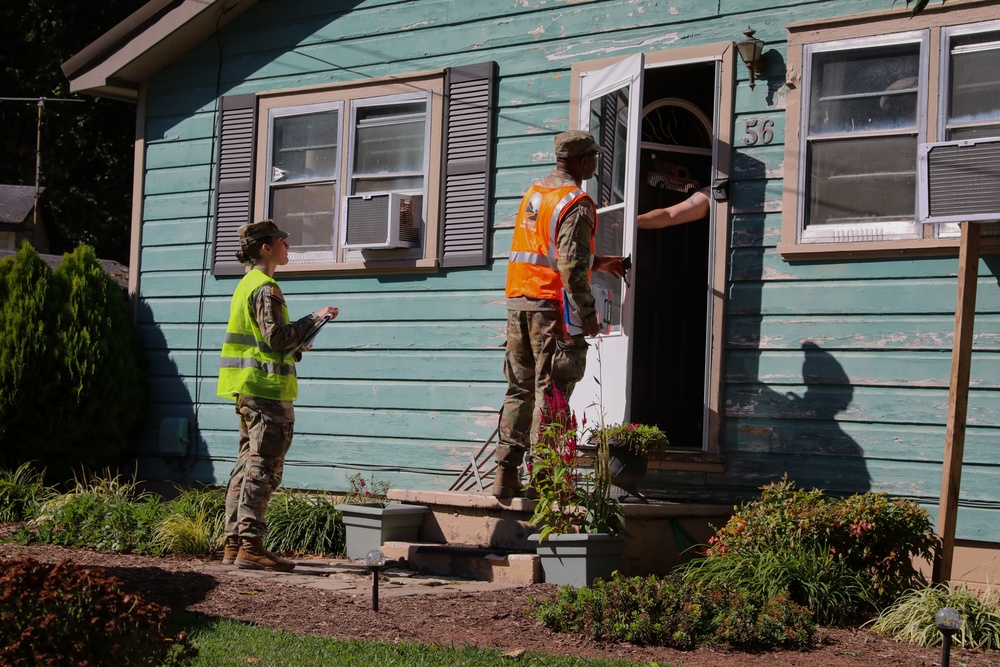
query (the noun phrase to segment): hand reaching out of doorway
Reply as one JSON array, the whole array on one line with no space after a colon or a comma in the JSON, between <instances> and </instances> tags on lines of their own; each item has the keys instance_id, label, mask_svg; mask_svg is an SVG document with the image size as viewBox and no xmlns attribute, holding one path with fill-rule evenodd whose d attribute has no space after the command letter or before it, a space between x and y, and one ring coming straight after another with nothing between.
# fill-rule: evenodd
<instances>
[{"instance_id":1,"label":"hand reaching out of doorway","mask_svg":"<svg viewBox=\"0 0 1000 667\"><path fill-rule=\"evenodd\" d=\"M686 223L707 217L710 209L710 197L709 188L705 187L699 190L682 202L666 208L655 209L637 216L637 228L642 229L657 229Z\"/></svg>"}]
</instances>

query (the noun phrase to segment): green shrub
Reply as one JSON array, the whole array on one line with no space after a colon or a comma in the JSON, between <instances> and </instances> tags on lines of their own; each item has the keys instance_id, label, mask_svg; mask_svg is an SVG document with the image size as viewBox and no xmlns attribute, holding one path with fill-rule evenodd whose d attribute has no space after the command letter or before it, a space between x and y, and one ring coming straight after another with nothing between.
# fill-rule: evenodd
<instances>
[{"instance_id":1,"label":"green shrub","mask_svg":"<svg viewBox=\"0 0 1000 667\"><path fill-rule=\"evenodd\" d=\"M852 570L845 559L829 551L813 550L808 547L794 548L779 545L776 549L735 550L725 556L698 559L681 566L685 579L693 584L700 583L717 586L725 586L747 591L759 599L770 599L784 594L813 612L818 622L825 625L846 625L869 615L872 610L864 580Z\"/></svg>"},{"instance_id":2,"label":"green shrub","mask_svg":"<svg viewBox=\"0 0 1000 667\"><path fill-rule=\"evenodd\" d=\"M19 532L19 536L22 542L36 541L42 543L94 548L102 551L125 552L161 553L161 549L154 541L156 527L164 517L164 503L159 496L137 493L135 485L124 481L119 476L108 476L87 482L78 480L74 489L51 499L42 505L37 518Z\"/></svg>"},{"instance_id":3,"label":"green shrub","mask_svg":"<svg viewBox=\"0 0 1000 667\"><path fill-rule=\"evenodd\" d=\"M29 559L0 561L0 664L16 667L54 666L65 667L84 667L88 665L114 665L124 667L178 666L188 664L197 652L183 634L174 637L164 636L167 609L154 603L147 603L139 596L123 592L116 580L66 561L57 565L45 564Z\"/></svg>"},{"instance_id":4,"label":"green shrub","mask_svg":"<svg viewBox=\"0 0 1000 667\"><path fill-rule=\"evenodd\" d=\"M664 578L654 576L625 578L615 571L610 581L595 580L593 585L580 588L562 587L556 600L549 602L536 602L531 612L548 628L562 632L583 633L596 640L625 641L638 644L657 645L686 649L701 644L722 644L745 649L758 649L778 647L803 647L811 643L816 627L809 610L789 600L786 591L768 599L725 585L687 581L675 575Z\"/></svg>"},{"instance_id":5,"label":"green shrub","mask_svg":"<svg viewBox=\"0 0 1000 667\"><path fill-rule=\"evenodd\" d=\"M192 554L208 554L219 548L224 539L225 507L225 492L219 488L197 487L185 491L176 498L168 502L163 508L164 516L156 527L153 542L156 547L165 552Z\"/></svg>"},{"instance_id":6,"label":"green shrub","mask_svg":"<svg viewBox=\"0 0 1000 667\"><path fill-rule=\"evenodd\" d=\"M1000 597L991 588L982 594L976 594L963 585L958 586L938 584L909 591L889 607L882 611L870 624L874 631L899 641L909 642L924 646L934 646L942 644L942 636L935 623L935 615L941 608L950 607L958 611L962 619L960 630L953 635L952 642L959 647L983 650L994 650L1000 648Z\"/></svg>"},{"instance_id":7,"label":"green shrub","mask_svg":"<svg viewBox=\"0 0 1000 667\"><path fill-rule=\"evenodd\" d=\"M70 478L75 469L113 464L125 452L144 415L145 385L138 335L128 312L124 291L105 272L90 247L82 246L66 256L54 273L28 244L24 244L15 257L3 261L0 313L0 467L12 468L28 460L38 460L49 476L59 482Z\"/></svg>"},{"instance_id":8,"label":"green shrub","mask_svg":"<svg viewBox=\"0 0 1000 667\"><path fill-rule=\"evenodd\" d=\"M43 474L36 469L29 463L24 463L14 471L0 470L0 523L18 522L32 518L45 500L53 495L53 490L43 484Z\"/></svg>"},{"instance_id":9,"label":"green shrub","mask_svg":"<svg viewBox=\"0 0 1000 667\"><path fill-rule=\"evenodd\" d=\"M3 297L0 301L0 468L13 468L33 458L34 446L44 444L37 430L50 422L42 417L52 408L44 400L44 385L58 382L54 348L54 328L58 306L52 271L29 244L24 244L14 257L0 260L0 276L3 280L0 291Z\"/></svg>"},{"instance_id":10,"label":"green shrub","mask_svg":"<svg viewBox=\"0 0 1000 667\"><path fill-rule=\"evenodd\" d=\"M753 552L771 551L784 553L803 552L799 557L804 563L809 557L804 554L831 554L830 565L839 569L843 565L860 578L866 595L854 605L860 609L869 603L880 608L890 603L906 590L920 584L921 578L913 563L913 558L930 559L937 542L928 513L913 501L891 498L883 493L857 494L844 499L828 497L819 490L799 490L786 478L778 482L764 486L758 499L740 506L736 513L711 539L706 555L709 559L730 557L734 554L750 557ZM793 599L805 604L792 588Z\"/></svg>"},{"instance_id":11,"label":"green shrub","mask_svg":"<svg viewBox=\"0 0 1000 667\"><path fill-rule=\"evenodd\" d=\"M226 493L224 489L206 486L196 486L183 492L175 498L167 503L167 512L190 518L194 518L197 514L202 513L208 517L224 517Z\"/></svg>"},{"instance_id":12,"label":"green shrub","mask_svg":"<svg viewBox=\"0 0 1000 667\"><path fill-rule=\"evenodd\" d=\"M334 495L296 492L283 492L275 495L267 507L265 518L268 525L268 532L264 539L266 547L272 551L280 553L302 551L320 554L343 554L345 549L345 531L340 512L334 508L338 501Z\"/></svg>"},{"instance_id":13,"label":"green shrub","mask_svg":"<svg viewBox=\"0 0 1000 667\"><path fill-rule=\"evenodd\" d=\"M154 548L165 553L202 554L209 554L218 548L222 542L224 532L221 516L209 517L200 509L192 516L177 514L169 514L157 524L152 541Z\"/></svg>"}]
</instances>

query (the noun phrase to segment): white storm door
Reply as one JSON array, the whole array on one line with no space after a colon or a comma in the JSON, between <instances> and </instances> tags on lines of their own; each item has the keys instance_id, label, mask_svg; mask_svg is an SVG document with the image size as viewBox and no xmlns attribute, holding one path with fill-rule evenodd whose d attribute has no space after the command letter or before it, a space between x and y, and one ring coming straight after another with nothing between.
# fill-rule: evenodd
<instances>
[{"instance_id":1,"label":"white storm door","mask_svg":"<svg viewBox=\"0 0 1000 667\"><path fill-rule=\"evenodd\" d=\"M638 183L637 174L642 95L643 54L638 54L599 71L585 73L580 78L578 128L591 131L602 148L597 171L583 186L598 205L598 220L595 255L634 255ZM592 271L591 284L607 288L611 292L610 311L605 317L611 330L590 340L585 376L577 385L571 398L571 406L578 416L586 415L588 426L619 423L629 418L631 347L633 291L622 281L602 272Z\"/></svg>"}]
</instances>

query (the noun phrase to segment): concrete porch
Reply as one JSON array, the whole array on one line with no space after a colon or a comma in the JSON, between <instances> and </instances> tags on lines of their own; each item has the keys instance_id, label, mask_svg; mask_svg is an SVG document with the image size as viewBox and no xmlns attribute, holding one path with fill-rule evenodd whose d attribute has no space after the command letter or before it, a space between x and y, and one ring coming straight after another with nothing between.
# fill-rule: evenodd
<instances>
[{"instance_id":1,"label":"concrete porch","mask_svg":"<svg viewBox=\"0 0 1000 667\"><path fill-rule=\"evenodd\" d=\"M419 542L388 542L381 547L389 559L405 558L412 568L425 573L489 581L526 584L542 582L540 561L527 537L537 531L529 521L535 504L525 498L497 499L487 492L429 491L394 489L388 493L389 501L426 506L430 509L419 530ZM733 513L733 505L670 502L651 500L648 504L624 504L628 536L619 570L626 576L649 574L664 575L691 556L685 552L696 545L705 544L714 531L711 525L722 526Z\"/></svg>"}]
</instances>

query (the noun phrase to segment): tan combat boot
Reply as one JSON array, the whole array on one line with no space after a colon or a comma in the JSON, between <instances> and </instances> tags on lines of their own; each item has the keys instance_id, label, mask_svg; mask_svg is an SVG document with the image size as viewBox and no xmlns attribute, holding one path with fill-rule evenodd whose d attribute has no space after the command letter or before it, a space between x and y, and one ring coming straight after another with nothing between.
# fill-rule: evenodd
<instances>
[{"instance_id":1,"label":"tan combat boot","mask_svg":"<svg viewBox=\"0 0 1000 667\"><path fill-rule=\"evenodd\" d=\"M521 497L524 493L524 488L519 478L517 467L509 467L501 464L498 465L496 475L494 480L492 493L495 497L500 498Z\"/></svg>"},{"instance_id":2,"label":"tan combat boot","mask_svg":"<svg viewBox=\"0 0 1000 667\"><path fill-rule=\"evenodd\" d=\"M264 548L260 537L241 537L239 550L234 562L238 568L246 569L288 572L294 569L295 565L292 561L278 557Z\"/></svg>"},{"instance_id":3,"label":"tan combat boot","mask_svg":"<svg viewBox=\"0 0 1000 667\"><path fill-rule=\"evenodd\" d=\"M239 551L240 545L240 538L234 534L226 537L223 554L222 564L227 565L231 565L234 563Z\"/></svg>"}]
</instances>

